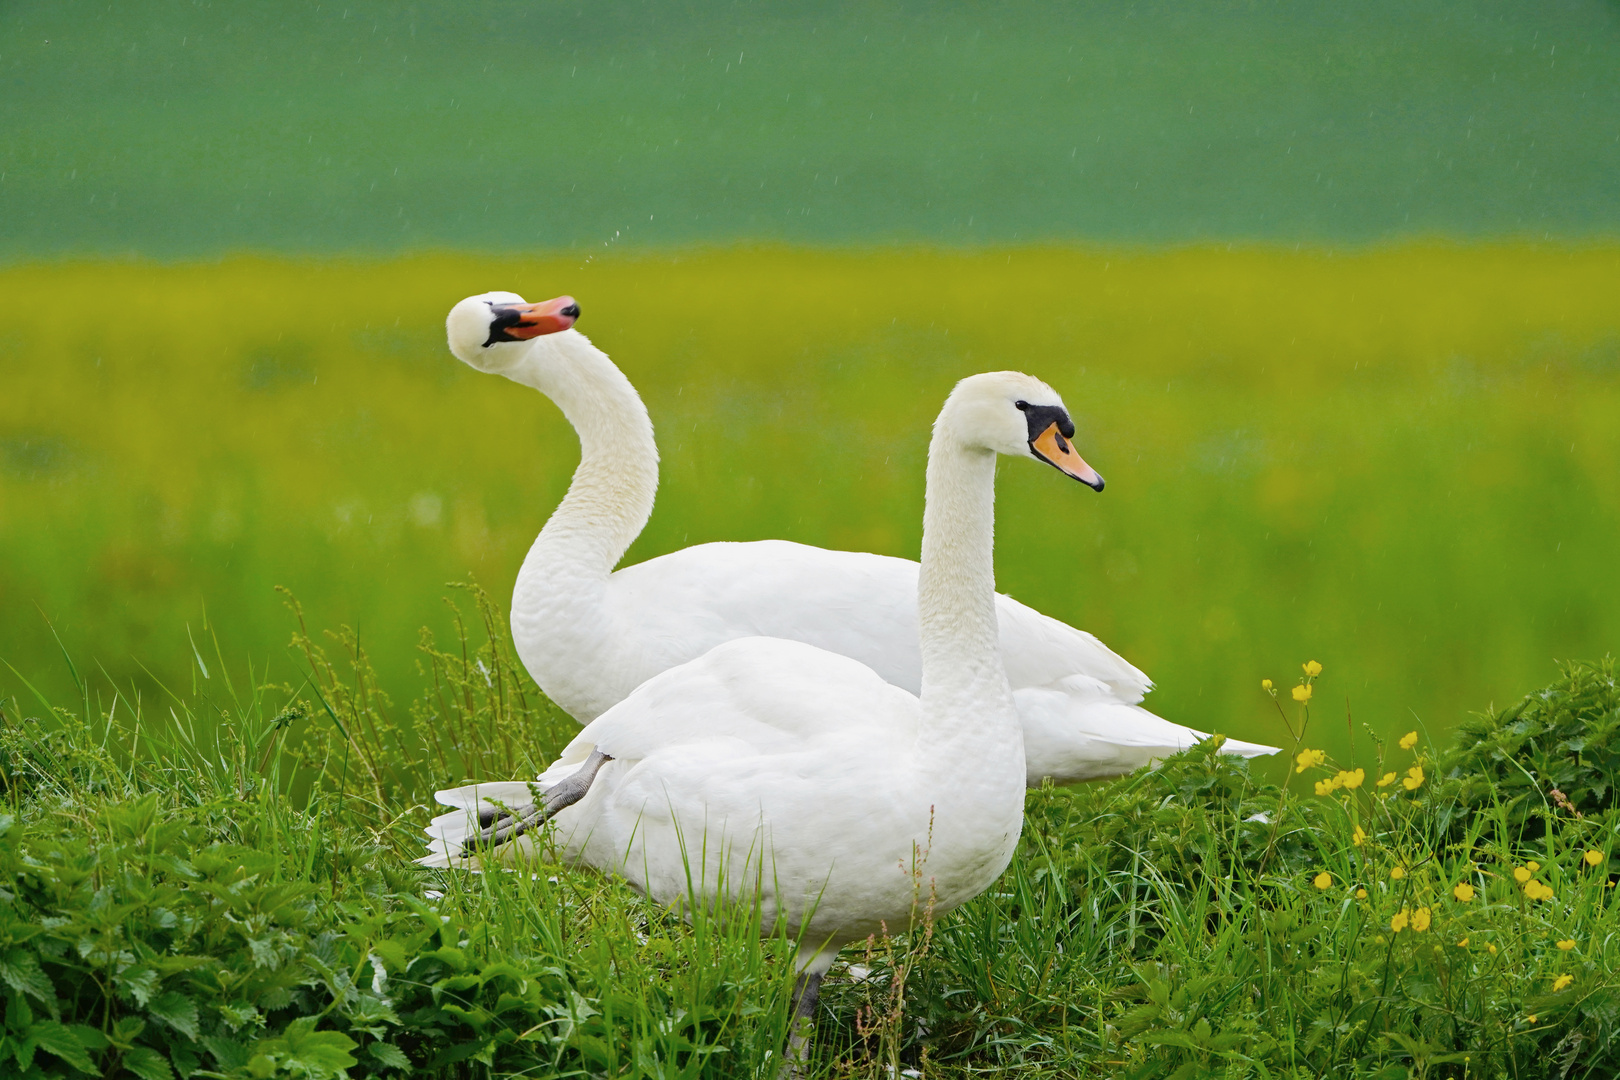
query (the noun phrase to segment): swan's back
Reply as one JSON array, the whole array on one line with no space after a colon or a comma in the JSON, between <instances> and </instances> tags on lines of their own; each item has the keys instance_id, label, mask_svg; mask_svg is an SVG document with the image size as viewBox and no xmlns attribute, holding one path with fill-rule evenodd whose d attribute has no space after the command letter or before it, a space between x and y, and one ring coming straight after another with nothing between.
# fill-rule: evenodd
<instances>
[{"instance_id":1,"label":"swan's back","mask_svg":"<svg viewBox=\"0 0 1620 1080\"><path fill-rule=\"evenodd\" d=\"M609 580L607 600L617 620L636 626L640 655L625 678L646 677L732 638L759 635L793 639L861 661L888 681L914 694L920 691L921 671L916 608L918 564L911 560L868 553L831 550L779 540L740 543L717 542L694 546L616 571ZM1012 686L1045 686L1078 673L1106 684L1121 701L1136 703L1153 687L1147 676L1088 634L1042 614L1004 595L996 596L1003 658Z\"/></svg>"}]
</instances>

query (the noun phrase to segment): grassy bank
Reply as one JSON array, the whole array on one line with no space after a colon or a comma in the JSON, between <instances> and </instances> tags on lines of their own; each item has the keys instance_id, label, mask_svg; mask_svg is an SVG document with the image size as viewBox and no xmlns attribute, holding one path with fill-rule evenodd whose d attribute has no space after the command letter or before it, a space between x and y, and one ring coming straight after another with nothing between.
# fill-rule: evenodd
<instances>
[{"instance_id":1,"label":"grassy bank","mask_svg":"<svg viewBox=\"0 0 1620 1080\"><path fill-rule=\"evenodd\" d=\"M792 942L757 935L750 921L685 923L622 887L554 865L534 875L462 876L413 868L428 790L444 777L522 775L568 728L514 666L491 608L462 599L468 638L423 646L424 681L409 709L385 701L345 633L297 641L305 662L298 684L280 688L199 649L189 689L138 706L92 677L77 706L50 710L40 698L0 700L0 992L6 999L0 1066L20 1077L512 1076L772 1076L784 1032ZM1613 883L1620 690L1607 663L1569 666L1545 690L1470 723L1444 748L1413 731L1388 745L1360 729L1354 755L1325 756L1316 737L1332 717L1335 672L1312 668L1255 699L1288 735L1293 766L1281 788L1204 749L1120 781L1032 793L1019 857L990 892L914 935L847 950L825 988L811 1075L878 1077L914 1069L927 1076L1236 1077L1603 1077L1620 1067L1619 911Z\"/></svg>"},{"instance_id":2,"label":"grassy bank","mask_svg":"<svg viewBox=\"0 0 1620 1080\"><path fill-rule=\"evenodd\" d=\"M286 620L272 587L294 588L318 625L355 625L388 693L413 695L416 628L451 629L439 603L443 582L472 574L503 598L527 545L560 495L578 454L572 433L552 407L530 391L462 367L443 348L442 317L455 298L495 286L582 299L585 329L621 363L649 403L664 455L660 503L632 561L703 540L772 537L916 556L927 427L953 380L977 370L1017 366L1052 381L1080 421L1083 449L1110 481L1104 495L1057 499L1027 470L1007 468L1001 480L997 578L1006 592L1099 634L1161 683L1150 703L1170 718L1270 741L1253 689L1307 651L1335 665L1337 703L1385 734L1455 724L1472 705L1512 700L1542 679L1551 656L1603 654L1620 636L1620 582L1612 558L1620 507L1613 462L1620 459L1620 250L1415 246L1357 253L1198 249L1155 253L1023 249L966 254L713 251L645 258L497 261L450 257L350 263L238 259L211 265L61 263L0 271L0 656L55 698L76 695L42 612L81 663L153 695L157 679L184 685L205 613L221 628L225 649L290 678ZM1349 752L1342 725L1326 745Z\"/></svg>"}]
</instances>

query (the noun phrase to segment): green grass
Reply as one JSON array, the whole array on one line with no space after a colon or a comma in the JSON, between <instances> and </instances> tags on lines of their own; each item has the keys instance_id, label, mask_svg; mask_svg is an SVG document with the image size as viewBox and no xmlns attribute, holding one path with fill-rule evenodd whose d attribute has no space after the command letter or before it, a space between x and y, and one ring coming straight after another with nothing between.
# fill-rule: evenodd
<instances>
[{"instance_id":1,"label":"green grass","mask_svg":"<svg viewBox=\"0 0 1620 1080\"><path fill-rule=\"evenodd\" d=\"M39 0L6 5L0 47L0 258L17 260L63 253L192 257L244 251L375 253L437 249L519 252L772 240L807 244L1223 241L1242 238L1329 244L1415 236L1578 238L1620 235L1620 17L1609 0L1531 6L1509 0L1324 2L736 4L488 2L473 11L354 0L263 5Z\"/></svg>"},{"instance_id":2,"label":"green grass","mask_svg":"<svg viewBox=\"0 0 1620 1080\"><path fill-rule=\"evenodd\" d=\"M1333 673L1334 705L1389 736L1421 723L1438 734L1478 705L1513 700L1548 677L1553 656L1602 655L1620 641L1620 585L1612 550L1619 523L1620 256L1615 249L1411 246L1350 256L1261 250L815 253L789 250L694 252L648 259L497 261L447 257L356 263L238 260L209 266L37 264L0 273L0 656L55 699L77 696L45 617L83 666L155 695L153 678L184 686L206 615L221 629L225 650L293 679L289 618L272 588L291 587L319 626L352 625L387 691L406 704L417 686L417 628L449 632L441 584L472 575L504 599L525 550L566 485L578 446L555 408L531 391L463 367L445 351L441 319L456 298L494 286L581 297L585 329L623 366L649 403L663 454L660 501L632 562L699 541L772 537L916 557L927 428L953 381L974 371L1017 366L1055 384L1080 422L1083 451L1110 481L1103 495L1054 490L1036 470L1009 464L999 479L998 583L1013 595L1098 634L1160 682L1149 703L1167 717L1253 740L1279 737L1257 684L1314 657ZM1349 752L1340 723L1324 734L1334 752ZM3 668L0 690L21 691Z\"/></svg>"},{"instance_id":3,"label":"green grass","mask_svg":"<svg viewBox=\"0 0 1620 1080\"><path fill-rule=\"evenodd\" d=\"M142 1077L393 1076L770 1076L785 1032L792 942L760 936L750 920L684 922L620 885L562 867L477 876L414 869L426 794L443 772L510 776L555 748L555 716L515 666L496 611L475 594L466 637L430 652L410 723L381 699L365 661L309 643L307 681L281 689L227 663L209 640L193 659L194 688L137 706L96 675L75 708L49 709L41 698L0 700L0 997L0 1066L27 1080L90 1074ZM929 1076L1198 1078L1606 1077L1620 1067L1620 907L1611 888L1618 793L1608 741L1620 719L1620 688L1611 662L1567 666L1550 687L1473 723L1442 749L1415 733L1387 747L1366 730L1342 762L1309 753L1333 711L1291 705L1279 720L1301 765L1280 789L1206 747L1120 781L1032 793L1021 849L1005 876L980 898L911 936L848 949L825 988L809 1075L882 1078L910 1068ZM1313 706L1331 699L1333 674L1313 679ZM1321 795L1308 791L1356 769L1361 779ZM531 737L502 748L515 723Z\"/></svg>"}]
</instances>

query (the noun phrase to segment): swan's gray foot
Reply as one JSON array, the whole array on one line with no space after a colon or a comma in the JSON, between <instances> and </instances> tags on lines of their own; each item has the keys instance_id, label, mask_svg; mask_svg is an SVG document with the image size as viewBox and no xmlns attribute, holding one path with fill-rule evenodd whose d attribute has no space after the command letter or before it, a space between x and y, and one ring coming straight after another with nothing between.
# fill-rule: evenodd
<instances>
[{"instance_id":1,"label":"swan's gray foot","mask_svg":"<svg viewBox=\"0 0 1620 1080\"><path fill-rule=\"evenodd\" d=\"M516 839L531 829L543 824L558 812L580 800L588 791L602 765L613 759L598 749L593 751L580 768L551 788L542 792L540 802L510 809L491 808L481 811L478 816L479 832L466 838L463 843L461 858L469 858L481 851L499 847Z\"/></svg>"},{"instance_id":2,"label":"swan's gray foot","mask_svg":"<svg viewBox=\"0 0 1620 1080\"><path fill-rule=\"evenodd\" d=\"M788 1037L781 1075L785 1080L802 1076L805 1066L808 1062L814 1028L814 1016L823 975L819 973L801 973L796 980Z\"/></svg>"}]
</instances>

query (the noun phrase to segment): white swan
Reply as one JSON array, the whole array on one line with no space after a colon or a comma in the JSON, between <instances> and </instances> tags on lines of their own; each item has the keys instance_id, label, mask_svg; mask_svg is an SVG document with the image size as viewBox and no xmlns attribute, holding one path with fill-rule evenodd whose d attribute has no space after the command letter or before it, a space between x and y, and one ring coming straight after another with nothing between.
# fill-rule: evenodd
<instances>
[{"instance_id":1,"label":"white swan","mask_svg":"<svg viewBox=\"0 0 1620 1080\"><path fill-rule=\"evenodd\" d=\"M1051 423L1072 430L1056 392L1028 375L1004 372L972 376L958 384L936 420L928 460L921 566L916 597L922 670L920 698L902 690L859 661L796 641L765 637L738 638L655 676L586 726L533 786L519 782L474 785L438 793L439 802L459 808L432 821L426 866L478 866L480 853L508 859L533 849L532 828L552 819L555 845L564 859L622 876L658 901L724 908L731 902L758 902L765 930L785 929L799 941L796 1017L808 1015L820 978L841 946L877 933L905 931L926 905L941 914L977 895L1006 869L1021 831L1026 757L1020 719L1002 661L992 566L995 454L1035 457L1099 489L1102 483L1064 439L1042 440Z\"/></svg>"},{"instance_id":2,"label":"white swan","mask_svg":"<svg viewBox=\"0 0 1620 1080\"><path fill-rule=\"evenodd\" d=\"M583 724L601 714L651 677L737 637L764 635L800 641L859 660L895 686L917 694L922 674L916 617L917 564L909 560L777 541L700 544L615 571L614 567L644 526L655 502L658 455L649 416L637 392L609 358L571 327L579 309L568 296L530 306L514 293L492 292L460 301L446 319L450 350L466 364L537 389L558 405L579 435L582 457L567 493L534 542L517 577L510 616L516 649L528 670L549 697ZM1205 734L1161 719L1137 704L1153 686L1147 676L1089 635L1004 596L996 597L1002 653L1022 721L1030 785L1047 778L1063 783L1122 774L1202 740ZM1222 750L1247 757L1276 752L1274 748L1228 739ZM1040 434L1047 441L1073 435L1066 420Z\"/></svg>"}]
</instances>

